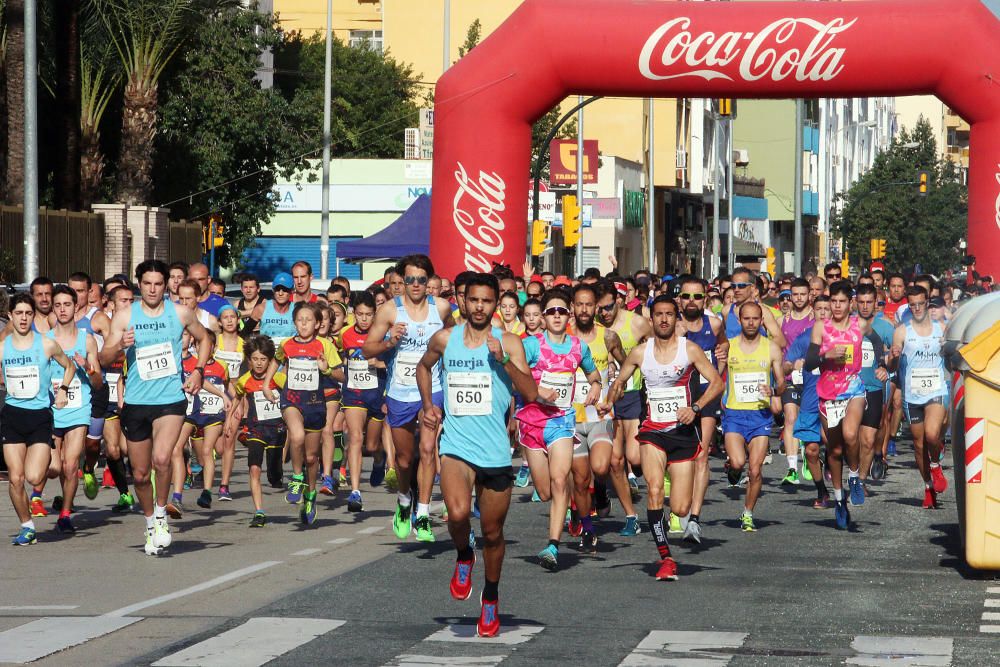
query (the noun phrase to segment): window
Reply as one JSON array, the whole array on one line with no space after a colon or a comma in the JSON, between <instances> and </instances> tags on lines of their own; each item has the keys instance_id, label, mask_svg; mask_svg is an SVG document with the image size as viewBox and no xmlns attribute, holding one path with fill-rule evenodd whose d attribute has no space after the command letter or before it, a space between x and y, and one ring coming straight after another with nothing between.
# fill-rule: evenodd
<instances>
[{"instance_id":1,"label":"window","mask_svg":"<svg viewBox=\"0 0 1000 667\"><path fill-rule=\"evenodd\" d=\"M381 30L350 30L349 46L353 48L369 48L375 52L382 53L383 49L383 39Z\"/></svg>"}]
</instances>

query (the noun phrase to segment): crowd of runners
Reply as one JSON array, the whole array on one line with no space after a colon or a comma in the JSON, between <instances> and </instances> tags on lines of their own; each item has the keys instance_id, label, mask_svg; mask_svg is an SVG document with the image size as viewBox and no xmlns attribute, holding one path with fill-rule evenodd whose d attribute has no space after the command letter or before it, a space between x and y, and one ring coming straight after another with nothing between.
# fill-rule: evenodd
<instances>
[{"instance_id":1,"label":"crowd of runners","mask_svg":"<svg viewBox=\"0 0 1000 667\"><path fill-rule=\"evenodd\" d=\"M776 432L788 464L781 485L813 484L816 510L832 511L837 530L851 527L851 509L865 505L869 481L886 477L904 417L912 436L924 508L937 508L948 483L940 465L948 429L949 376L941 352L945 327L967 290L946 278L872 270L851 281L832 263L817 275L770 277L743 267L710 282L691 275L603 275L593 268L576 278L498 266L493 272L438 276L427 256L404 257L380 282L355 292L346 278L335 278L323 294L314 294L312 268L303 260L271 278L271 298L264 298L257 276L240 275L242 298L233 301L204 265L143 261L131 276L117 275L100 282L78 272L62 285L41 277L8 299L9 322L0 334L5 398L0 424L11 501L21 526L12 544L32 545L51 507L58 532L74 533L72 513L79 484L91 500L102 486L117 489L116 512L141 511L145 518L145 554L157 555L172 544L169 522L188 511L187 489L201 508L232 500L230 484L238 449L245 448L250 490L249 527L267 526L262 484L281 489L307 527L316 521L320 495L347 494L347 512L364 512L362 461L372 456L368 488L386 487L398 493L391 527L400 540L435 541L430 507L435 485L443 496L447 526L458 552L449 590L457 600L471 596L477 545L485 564L478 634L489 637L499 632L498 589L505 545L504 525L514 487L534 486L533 500L549 504L548 539L537 555L540 566L556 571L566 532L582 552L596 552L600 525L616 497L624 519L619 535L630 538L648 529L656 547L657 580L678 578L667 535L694 542L703 540L702 510L710 480L709 455L725 457L726 483L742 491L741 530L755 531L765 463L773 456L768 439ZM645 517L636 507L645 478Z\"/></svg>"}]
</instances>

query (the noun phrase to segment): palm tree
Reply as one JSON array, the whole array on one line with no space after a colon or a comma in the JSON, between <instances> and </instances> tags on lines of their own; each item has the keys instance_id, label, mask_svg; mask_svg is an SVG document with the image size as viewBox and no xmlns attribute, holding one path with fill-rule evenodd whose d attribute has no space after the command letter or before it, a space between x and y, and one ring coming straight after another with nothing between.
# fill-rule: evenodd
<instances>
[{"instance_id":1,"label":"palm tree","mask_svg":"<svg viewBox=\"0 0 1000 667\"><path fill-rule=\"evenodd\" d=\"M121 62L125 84L121 136L121 149L116 180L116 199L123 203L140 205L151 203L153 154L158 104L158 84L163 71L181 44L192 0L93 0L106 26L108 34Z\"/></svg>"},{"instance_id":2,"label":"palm tree","mask_svg":"<svg viewBox=\"0 0 1000 667\"><path fill-rule=\"evenodd\" d=\"M105 157L101 148L100 124L120 81L119 73L113 70L109 71L107 63L85 46L81 45L80 72L81 94L81 111L79 121L81 141L80 148L80 197L83 210L89 210L99 193L104 179Z\"/></svg>"},{"instance_id":3,"label":"palm tree","mask_svg":"<svg viewBox=\"0 0 1000 667\"><path fill-rule=\"evenodd\" d=\"M6 98L7 84L5 65L7 34L6 22L3 15L5 7L5 0L0 0L0 202L5 201L7 154L6 150L8 133L7 102Z\"/></svg>"},{"instance_id":4,"label":"palm tree","mask_svg":"<svg viewBox=\"0 0 1000 667\"><path fill-rule=\"evenodd\" d=\"M56 208L78 209L80 202L80 106L81 102L80 57L80 0L62 0L53 6L53 17L55 44L55 85L54 96L57 112L60 144L58 148L53 182Z\"/></svg>"},{"instance_id":5,"label":"palm tree","mask_svg":"<svg viewBox=\"0 0 1000 667\"><path fill-rule=\"evenodd\" d=\"M23 203L24 191L24 51L24 0L7 0L4 12L6 27L6 37L4 66L6 75L7 129L5 196L7 203L16 204Z\"/></svg>"}]
</instances>

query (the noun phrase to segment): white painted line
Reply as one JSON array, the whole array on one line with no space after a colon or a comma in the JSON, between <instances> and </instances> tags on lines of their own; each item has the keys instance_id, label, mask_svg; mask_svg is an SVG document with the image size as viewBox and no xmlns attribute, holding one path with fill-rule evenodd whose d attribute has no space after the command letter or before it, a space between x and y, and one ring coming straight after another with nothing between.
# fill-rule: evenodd
<instances>
[{"instance_id":1,"label":"white painted line","mask_svg":"<svg viewBox=\"0 0 1000 667\"><path fill-rule=\"evenodd\" d=\"M476 635L476 626L472 624L455 624L447 626L427 637L424 641L454 642L471 642L479 644L490 644L515 645L527 642L544 629L542 625L502 625L498 636L491 638L481 638Z\"/></svg>"},{"instance_id":2,"label":"white painted line","mask_svg":"<svg viewBox=\"0 0 1000 667\"><path fill-rule=\"evenodd\" d=\"M142 620L137 617L50 617L42 618L0 633L0 663L27 663L112 632Z\"/></svg>"},{"instance_id":3,"label":"white painted line","mask_svg":"<svg viewBox=\"0 0 1000 667\"><path fill-rule=\"evenodd\" d=\"M306 643L343 625L347 621L306 618L274 618L261 617L250 619L237 627L182 650L153 663L153 667L229 667L233 665L256 667L264 664Z\"/></svg>"},{"instance_id":4,"label":"white painted line","mask_svg":"<svg viewBox=\"0 0 1000 667\"><path fill-rule=\"evenodd\" d=\"M20 606L0 606L0 611L67 611L77 609L79 605L24 605Z\"/></svg>"},{"instance_id":5,"label":"white painted line","mask_svg":"<svg viewBox=\"0 0 1000 667\"><path fill-rule=\"evenodd\" d=\"M502 662L508 656L504 655L490 656L433 656L410 654L404 654L395 658L392 662L388 663L387 667L420 667L461 666L467 665L471 666L494 667Z\"/></svg>"},{"instance_id":6,"label":"white painted line","mask_svg":"<svg viewBox=\"0 0 1000 667\"><path fill-rule=\"evenodd\" d=\"M290 555L295 556L309 556L317 554L323 551L321 548L308 548L293 553Z\"/></svg>"},{"instance_id":7,"label":"white painted line","mask_svg":"<svg viewBox=\"0 0 1000 667\"><path fill-rule=\"evenodd\" d=\"M1000 599L985 599L984 602L984 606L990 608L1000 608Z\"/></svg>"},{"instance_id":8,"label":"white painted line","mask_svg":"<svg viewBox=\"0 0 1000 667\"><path fill-rule=\"evenodd\" d=\"M340 537L328 541L327 544L336 545L340 545L349 543L354 541L354 538Z\"/></svg>"},{"instance_id":9,"label":"white painted line","mask_svg":"<svg viewBox=\"0 0 1000 667\"><path fill-rule=\"evenodd\" d=\"M951 665L953 645L953 638L941 637L927 637L907 636L891 637L857 636L850 645L859 655L846 659L847 664L871 667L887 667L895 665L904 665L908 667L947 667Z\"/></svg>"},{"instance_id":10,"label":"white painted line","mask_svg":"<svg viewBox=\"0 0 1000 667\"><path fill-rule=\"evenodd\" d=\"M987 621L1000 621L1000 613L996 612L983 612L982 616L982 620Z\"/></svg>"},{"instance_id":11,"label":"white painted line","mask_svg":"<svg viewBox=\"0 0 1000 667\"><path fill-rule=\"evenodd\" d=\"M981 625L979 629L980 633L1000 633L1000 625Z\"/></svg>"},{"instance_id":12,"label":"white painted line","mask_svg":"<svg viewBox=\"0 0 1000 667\"><path fill-rule=\"evenodd\" d=\"M110 617L123 617L140 610L159 605L166 602L200 592L274 566L282 563L282 561L266 561L215 578L186 588L112 611L103 616Z\"/></svg>"},{"instance_id":13,"label":"white painted line","mask_svg":"<svg viewBox=\"0 0 1000 667\"><path fill-rule=\"evenodd\" d=\"M364 528L357 531L358 534L365 535L370 535L379 532L384 529L384 526L369 526L371 527Z\"/></svg>"},{"instance_id":14,"label":"white painted line","mask_svg":"<svg viewBox=\"0 0 1000 667\"><path fill-rule=\"evenodd\" d=\"M986 594L996 595L1000 595L1000 587L994 587L996 586L992 587L988 587L986 592L988 593Z\"/></svg>"},{"instance_id":15,"label":"white painted line","mask_svg":"<svg viewBox=\"0 0 1000 667\"><path fill-rule=\"evenodd\" d=\"M732 658L732 652L717 650L740 648L748 634L736 632L686 631L651 631L620 664L621 667L656 666L725 667Z\"/></svg>"}]
</instances>

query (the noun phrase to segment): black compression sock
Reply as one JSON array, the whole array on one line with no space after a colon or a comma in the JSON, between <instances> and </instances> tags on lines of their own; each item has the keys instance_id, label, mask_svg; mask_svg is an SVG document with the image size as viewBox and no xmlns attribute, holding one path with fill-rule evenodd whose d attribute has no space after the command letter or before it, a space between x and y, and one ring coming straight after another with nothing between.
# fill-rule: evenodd
<instances>
[{"instance_id":1,"label":"black compression sock","mask_svg":"<svg viewBox=\"0 0 1000 667\"><path fill-rule=\"evenodd\" d=\"M824 497L829 496L827 488L824 481L821 479L817 480L814 480L818 498L822 499Z\"/></svg>"},{"instance_id":2,"label":"black compression sock","mask_svg":"<svg viewBox=\"0 0 1000 667\"><path fill-rule=\"evenodd\" d=\"M125 465L122 458L114 459L108 458L107 462L107 466L110 471L117 491L121 494L125 494L129 492Z\"/></svg>"},{"instance_id":3,"label":"black compression sock","mask_svg":"<svg viewBox=\"0 0 1000 667\"><path fill-rule=\"evenodd\" d=\"M594 482L594 497L595 507L600 508L606 508L610 502L608 494L607 483L606 477L595 477Z\"/></svg>"},{"instance_id":4,"label":"black compression sock","mask_svg":"<svg viewBox=\"0 0 1000 667\"><path fill-rule=\"evenodd\" d=\"M474 553L473 549L466 544L464 547L457 550L457 560L466 562L474 559Z\"/></svg>"},{"instance_id":5,"label":"black compression sock","mask_svg":"<svg viewBox=\"0 0 1000 667\"><path fill-rule=\"evenodd\" d=\"M486 578L482 595L484 601L495 602L498 600L498 588L499 582L487 580Z\"/></svg>"},{"instance_id":6,"label":"black compression sock","mask_svg":"<svg viewBox=\"0 0 1000 667\"><path fill-rule=\"evenodd\" d=\"M662 509L647 510L647 521L661 560L670 556L670 550L667 541L666 533L663 523L664 510Z\"/></svg>"}]
</instances>

